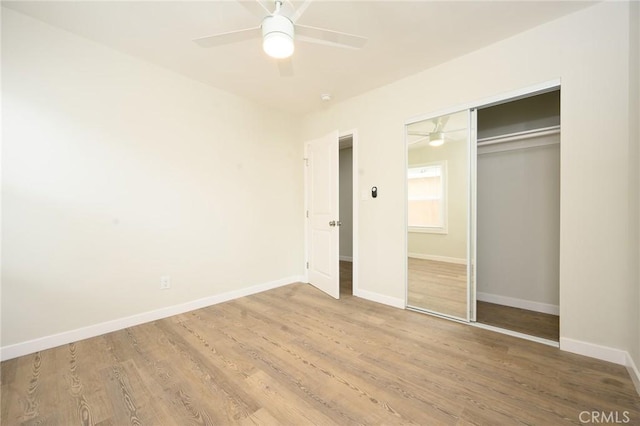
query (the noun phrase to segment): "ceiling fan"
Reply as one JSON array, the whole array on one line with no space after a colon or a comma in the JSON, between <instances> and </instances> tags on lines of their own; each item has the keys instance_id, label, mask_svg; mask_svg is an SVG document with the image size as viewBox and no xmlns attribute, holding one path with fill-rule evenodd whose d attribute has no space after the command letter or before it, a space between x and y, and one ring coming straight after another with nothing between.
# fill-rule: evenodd
<instances>
[{"instance_id":1,"label":"ceiling fan","mask_svg":"<svg viewBox=\"0 0 640 426\"><path fill-rule=\"evenodd\" d=\"M247 40L262 37L263 43L263 49L267 55L280 60L279 64L281 75L286 76L292 75L292 69L290 61L281 61L291 57L295 48L294 40L345 48L358 49L363 47L368 40L364 37L336 31L297 24L301 16L308 7L312 0L307 0L296 9L290 0L275 0L273 13L266 7L261 0L247 1L237 1L253 14L261 19L261 25L254 27L202 37L192 40L202 47L213 47Z\"/></svg>"}]
</instances>

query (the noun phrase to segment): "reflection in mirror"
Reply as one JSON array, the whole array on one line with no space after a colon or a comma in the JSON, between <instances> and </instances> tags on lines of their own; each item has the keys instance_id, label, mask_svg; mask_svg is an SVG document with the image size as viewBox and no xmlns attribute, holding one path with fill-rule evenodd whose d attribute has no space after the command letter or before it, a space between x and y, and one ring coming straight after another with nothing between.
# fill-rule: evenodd
<instances>
[{"instance_id":1,"label":"reflection in mirror","mask_svg":"<svg viewBox=\"0 0 640 426\"><path fill-rule=\"evenodd\" d=\"M469 320L467 266L469 207L469 131L469 111L460 112L425 120L407 125L408 168L407 173L408 275L407 306L465 320Z\"/></svg>"}]
</instances>

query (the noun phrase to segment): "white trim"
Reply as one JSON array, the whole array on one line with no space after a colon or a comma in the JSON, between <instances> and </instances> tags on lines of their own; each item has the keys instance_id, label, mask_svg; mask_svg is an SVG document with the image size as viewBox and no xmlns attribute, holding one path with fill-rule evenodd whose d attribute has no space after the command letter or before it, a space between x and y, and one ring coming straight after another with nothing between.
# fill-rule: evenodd
<instances>
[{"instance_id":1,"label":"white trim","mask_svg":"<svg viewBox=\"0 0 640 426\"><path fill-rule=\"evenodd\" d=\"M375 302L401 309L405 309L405 300L388 296L377 293L359 289L354 289L353 295L361 298Z\"/></svg>"},{"instance_id":2,"label":"white trim","mask_svg":"<svg viewBox=\"0 0 640 426\"><path fill-rule=\"evenodd\" d=\"M303 189L304 193L303 212L302 211L304 226L304 257L303 262L304 280L305 284L309 282L309 236L308 238L309 230L309 221L308 212L309 208L308 193L308 178L309 180L308 163L309 159L308 154L307 141L303 141L303 159L302 163L303 173Z\"/></svg>"},{"instance_id":3,"label":"white trim","mask_svg":"<svg viewBox=\"0 0 640 426\"><path fill-rule=\"evenodd\" d=\"M413 306L407 304L406 309L409 310L441 318L456 322L463 324L469 324L469 322L466 318L458 317L446 314L441 313L427 309L419 307Z\"/></svg>"},{"instance_id":4,"label":"white trim","mask_svg":"<svg viewBox=\"0 0 640 426\"><path fill-rule=\"evenodd\" d=\"M626 358L626 366L637 392L640 396L640 372L638 369L629 353L627 351Z\"/></svg>"},{"instance_id":5,"label":"white trim","mask_svg":"<svg viewBox=\"0 0 640 426\"><path fill-rule=\"evenodd\" d=\"M417 122L434 118L444 115L447 115L465 110L469 110L479 108L484 108L523 98L552 91L561 87L561 79L552 80L507 92L473 101L425 114L420 114L409 118L405 123L406 126Z\"/></svg>"},{"instance_id":6,"label":"white trim","mask_svg":"<svg viewBox=\"0 0 640 426\"><path fill-rule=\"evenodd\" d=\"M289 277L215 295L168 307L141 313L126 317L84 327L7 346L0 348L0 360L4 361L10 359L81 340L102 335L111 332L195 310L269 290L297 282L303 282L305 277L299 276Z\"/></svg>"},{"instance_id":7,"label":"white trim","mask_svg":"<svg viewBox=\"0 0 640 426\"><path fill-rule=\"evenodd\" d=\"M342 261L353 262L353 257L349 256L339 256L339 260Z\"/></svg>"},{"instance_id":8,"label":"white trim","mask_svg":"<svg viewBox=\"0 0 640 426\"><path fill-rule=\"evenodd\" d=\"M444 227L424 227L412 226L408 226L407 232L410 233L415 233L438 234L448 235L448 230L445 225Z\"/></svg>"},{"instance_id":9,"label":"white trim","mask_svg":"<svg viewBox=\"0 0 640 426\"><path fill-rule=\"evenodd\" d=\"M477 317L477 148L477 109L471 109L469 116L469 137L470 141L469 146L469 177L468 181L469 189L469 222L467 250L468 252L467 256L469 261L468 274L469 285L467 293L468 297L468 308L470 321L476 321Z\"/></svg>"},{"instance_id":10,"label":"white trim","mask_svg":"<svg viewBox=\"0 0 640 426\"><path fill-rule=\"evenodd\" d=\"M352 256L350 260L352 263L352 293L354 296L359 289L358 267L359 263L358 256L359 251L358 247L359 223L359 195L358 150L358 133L357 129L351 129L347 131L339 133L339 138L351 135L352 139Z\"/></svg>"},{"instance_id":11,"label":"white trim","mask_svg":"<svg viewBox=\"0 0 640 426\"><path fill-rule=\"evenodd\" d=\"M481 292L477 292L476 299L480 301L518 308L543 313L554 315L559 315L559 306L545 303L515 298L499 295Z\"/></svg>"},{"instance_id":12,"label":"white trim","mask_svg":"<svg viewBox=\"0 0 640 426\"><path fill-rule=\"evenodd\" d=\"M408 306L408 288L409 284L408 279L408 259L409 255L408 250L408 240L409 236L408 231L408 190L407 173L409 166L409 138L407 130L407 124L402 126L403 156L404 166L402 169L402 180L403 184L402 188L403 192L403 230L402 235L403 273L404 284L403 289L404 290L403 297L405 306Z\"/></svg>"},{"instance_id":13,"label":"white trim","mask_svg":"<svg viewBox=\"0 0 640 426\"><path fill-rule=\"evenodd\" d=\"M470 323L476 327L503 334L527 340L543 344L554 347L559 347L559 343L555 341L542 338L535 336L529 335L522 333L489 325L481 323L475 322Z\"/></svg>"},{"instance_id":14,"label":"white trim","mask_svg":"<svg viewBox=\"0 0 640 426\"><path fill-rule=\"evenodd\" d=\"M638 394L640 396L640 372L629 352L619 349L604 346L582 341L560 337L560 349L564 351L570 352L625 366L628 372Z\"/></svg>"},{"instance_id":15,"label":"white trim","mask_svg":"<svg viewBox=\"0 0 640 426\"><path fill-rule=\"evenodd\" d=\"M458 258L443 256L426 254L416 253L408 253L408 257L426 260L430 260L450 263L461 264L467 264L467 260L463 258Z\"/></svg>"},{"instance_id":16,"label":"white trim","mask_svg":"<svg viewBox=\"0 0 640 426\"><path fill-rule=\"evenodd\" d=\"M628 354L626 351L587 342L561 337L560 340L560 348L561 350L586 356L626 366Z\"/></svg>"}]
</instances>

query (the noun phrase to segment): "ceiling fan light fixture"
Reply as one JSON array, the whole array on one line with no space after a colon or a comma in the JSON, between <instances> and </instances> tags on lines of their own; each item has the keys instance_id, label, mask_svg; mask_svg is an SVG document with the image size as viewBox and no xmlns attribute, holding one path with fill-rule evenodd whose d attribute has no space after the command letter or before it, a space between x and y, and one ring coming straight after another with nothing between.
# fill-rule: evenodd
<instances>
[{"instance_id":1,"label":"ceiling fan light fixture","mask_svg":"<svg viewBox=\"0 0 640 426\"><path fill-rule=\"evenodd\" d=\"M444 143L444 134L441 132L433 132L435 133L430 133L429 138L429 145L433 147L437 147L443 145Z\"/></svg>"},{"instance_id":2,"label":"ceiling fan light fixture","mask_svg":"<svg viewBox=\"0 0 640 426\"><path fill-rule=\"evenodd\" d=\"M294 25L291 20L281 15L272 15L265 18L262 23L263 49L268 56L278 59L282 59L290 57L294 51Z\"/></svg>"}]
</instances>

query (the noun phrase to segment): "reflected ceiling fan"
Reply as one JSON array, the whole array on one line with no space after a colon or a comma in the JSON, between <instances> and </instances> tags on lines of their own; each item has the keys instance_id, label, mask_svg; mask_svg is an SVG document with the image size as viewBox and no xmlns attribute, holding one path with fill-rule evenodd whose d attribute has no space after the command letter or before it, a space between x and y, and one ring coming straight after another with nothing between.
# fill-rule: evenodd
<instances>
[{"instance_id":1,"label":"reflected ceiling fan","mask_svg":"<svg viewBox=\"0 0 640 426\"><path fill-rule=\"evenodd\" d=\"M419 136L419 138L415 139L407 143L411 145L418 143L425 140L428 140L428 144L433 147L435 147L443 145L445 141L445 133L444 128L447 122L448 122L449 116L442 116L430 121L432 121L434 125L434 129L430 132L414 131L408 131L407 134L411 136Z\"/></svg>"},{"instance_id":2,"label":"reflected ceiling fan","mask_svg":"<svg viewBox=\"0 0 640 426\"><path fill-rule=\"evenodd\" d=\"M281 76L292 76L292 69L290 58L295 49L294 40L345 48L358 49L363 47L368 40L364 37L336 31L297 24L301 16L308 7L312 0L306 0L296 10L290 0L275 0L273 13L261 0L247 1L237 0L240 4L261 20L260 26L202 37L192 40L202 47L213 47L262 37L263 50L268 55L278 60Z\"/></svg>"}]
</instances>

